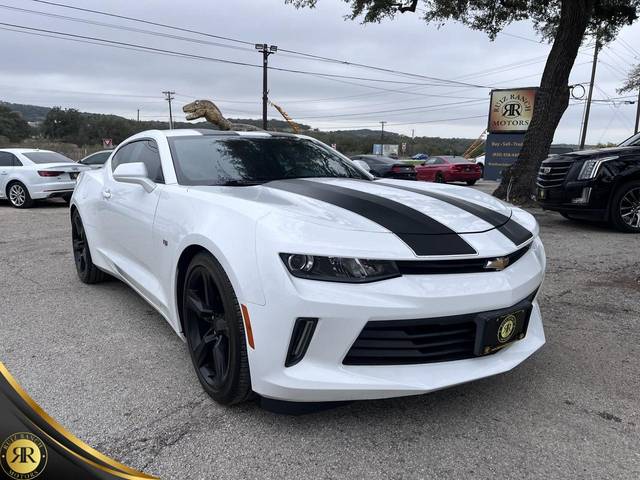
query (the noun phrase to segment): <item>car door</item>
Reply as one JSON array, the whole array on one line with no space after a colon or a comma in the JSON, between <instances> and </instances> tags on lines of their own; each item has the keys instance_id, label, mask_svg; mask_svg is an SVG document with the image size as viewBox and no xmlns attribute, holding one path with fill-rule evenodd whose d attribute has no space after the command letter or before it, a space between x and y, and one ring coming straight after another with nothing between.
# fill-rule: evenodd
<instances>
[{"instance_id":1,"label":"car door","mask_svg":"<svg viewBox=\"0 0 640 480\"><path fill-rule=\"evenodd\" d=\"M15 170L17 165L15 162L18 162L17 158L12 154L8 152L0 152L0 197L4 198L7 196L6 189L7 185Z\"/></svg>"},{"instance_id":2,"label":"car door","mask_svg":"<svg viewBox=\"0 0 640 480\"><path fill-rule=\"evenodd\" d=\"M120 275L154 303L158 303L154 295L158 287L158 282L153 273L153 264L157 257L159 248L153 241L153 226L157 205L164 186L164 177L157 145L153 139L145 139L131 142L120 148L112 159L109 168L104 168L104 179L102 197L103 205L102 233L106 239L104 246L105 253L109 258ZM119 182L113 178L113 172L120 164L141 162L146 165L149 178L158 185L152 192L146 192L141 185Z\"/></svg>"}]
</instances>

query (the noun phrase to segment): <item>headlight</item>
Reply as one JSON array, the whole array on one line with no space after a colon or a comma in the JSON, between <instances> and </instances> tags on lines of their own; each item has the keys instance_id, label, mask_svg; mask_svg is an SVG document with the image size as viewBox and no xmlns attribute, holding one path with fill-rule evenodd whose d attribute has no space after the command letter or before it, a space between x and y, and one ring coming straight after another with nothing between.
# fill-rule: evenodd
<instances>
[{"instance_id":1,"label":"headlight","mask_svg":"<svg viewBox=\"0 0 640 480\"><path fill-rule=\"evenodd\" d=\"M336 257L313 256L309 255L281 253L280 256L288 270L295 277L308 279L337 282L356 283L367 283L401 276L395 261Z\"/></svg>"},{"instance_id":2,"label":"headlight","mask_svg":"<svg viewBox=\"0 0 640 480\"><path fill-rule=\"evenodd\" d=\"M578 176L578 180L584 180L591 179L595 178L599 170L601 164L608 161L617 159L619 156L613 156L597 159L592 159L585 161Z\"/></svg>"}]
</instances>

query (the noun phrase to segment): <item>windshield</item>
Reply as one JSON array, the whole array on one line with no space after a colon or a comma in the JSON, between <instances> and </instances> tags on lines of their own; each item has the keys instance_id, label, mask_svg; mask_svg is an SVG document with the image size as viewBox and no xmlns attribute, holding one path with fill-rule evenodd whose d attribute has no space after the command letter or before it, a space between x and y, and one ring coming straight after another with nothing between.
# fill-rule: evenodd
<instances>
[{"instance_id":1,"label":"windshield","mask_svg":"<svg viewBox=\"0 0 640 480\"><path fill-rule=\"evenodd\" d=\"M245 137L213 138L209 136L187 137L174 137L169 139L178 182L183 185L213 185L262 183L279 179L319 177L341 177L363 179L369 179L347 160L314 142L294 137L282 137L258 138Z\"/></svg>"},{"instance_id":2,"label":"windshield","mask_svg":"<svg viewBox=\"0 0 640 480\"><path fill-rule=\"evenodd\" d=\"M74 161L67 157L55 152L45 151L41 151L37 152L27 152L22 154L36 164L61 163L75 163Z\"/></svg>"},{"instance_id":3,"label":"windshield","mask_svg":"<svg viewBox=\"0 0 640 480\"><path fill-rule=\"evenodd\" d=\"M619 146L640 146L640 132L621 143Z\"/></svg>"},{"instance_id":4,"label":"windshield","mask_svg":"<svg viewBox=\"0 0 640 480\"><path fill-rule=\"evenodd\" d=\"M98 152L87 157L80 162L87 165L100 165L104 164L109 157L113 151L101 151L103 152Z\"/></svg>"}]
</instances>

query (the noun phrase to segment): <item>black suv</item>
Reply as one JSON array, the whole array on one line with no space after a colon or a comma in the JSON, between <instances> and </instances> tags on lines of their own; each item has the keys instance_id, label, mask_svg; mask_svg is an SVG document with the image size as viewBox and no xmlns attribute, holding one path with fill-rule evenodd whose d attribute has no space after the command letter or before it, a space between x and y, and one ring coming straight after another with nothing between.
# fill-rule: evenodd
<instances>
[{"instance_id":1,"label":"black suv","mask_svg":"<svg viewBox=\"0 0 640 480\"><path fill-rule=\"evenodd\" d=\"M607 221L620 230L627 232L640 233L640 133L623 142L618 147L574 152L551 156L542 163L537 179L537 200L543 209L557 211L567 218L602 220Z\"/></svg>"}]
</instances>

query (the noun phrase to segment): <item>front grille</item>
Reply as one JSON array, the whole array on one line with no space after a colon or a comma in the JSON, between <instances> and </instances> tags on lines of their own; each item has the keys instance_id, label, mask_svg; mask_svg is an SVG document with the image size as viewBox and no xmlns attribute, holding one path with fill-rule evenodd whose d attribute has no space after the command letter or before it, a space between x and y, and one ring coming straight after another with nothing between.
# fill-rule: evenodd
<instances>
[{"instance_id":1,"label":"front grille","mask_svg":"<svg viewBox=\"0 0 640 480\"><path fill-rule=\"evenodd\" d=\"M487 268L487 263L496 260L496 258L473 258L469 259L437 260L414 261L412 260L402 261L396 261L397 267L402 275L422 275L445 274L455 274L485 272L496 271L496 269ZM531 248L531 243L513 253L500 258L508 258L507 266L513 265L518 260Z\"/></svg>"},{"instance_id":2,"label":"front grille","mask_svg":"<svg viewBox=\"0 0 640 480\"><path fill-rule=\"evenodd\" d=\"M537 180L537 185L540 187L547 188L560 187L563 183L572 164L565 162L551 163L543 162L539 170Z\"/></svg>"},{"instance_id":3,"label":"front grille","mask_svg":"<svg viewBox=\"0 0 640 480\"><path fill-rule=\"evenodd\" d=\"M476 332L476 324L468 315L459 317L446 317L439 319L429 319L389 321L369 321L342 362L347 365L383 365L416 364L458 360L473 357Z\"/></svg>"},{"instance_id":4,"label":"front grille","mask_svg":"<svg viewBox=\"0 0 640 480\"><path fill-rule=\"evenodd\" d=\"M452 361L476 357L476 337L487 319L493 318L522 309L530 312L538 288L527 297L512 307L491 311L443 317L405 320L374 320L367 323L343 360L344 365L394 365L421 364Z\"/></svg>"}]
</instances>

